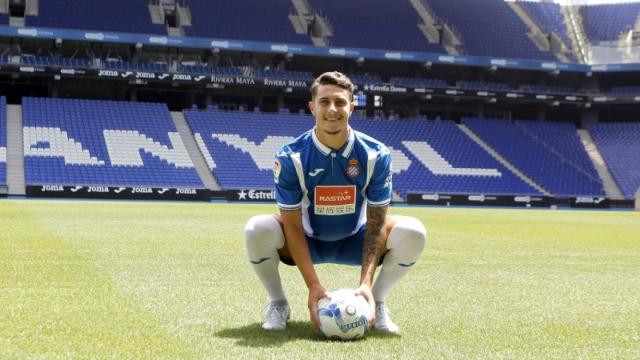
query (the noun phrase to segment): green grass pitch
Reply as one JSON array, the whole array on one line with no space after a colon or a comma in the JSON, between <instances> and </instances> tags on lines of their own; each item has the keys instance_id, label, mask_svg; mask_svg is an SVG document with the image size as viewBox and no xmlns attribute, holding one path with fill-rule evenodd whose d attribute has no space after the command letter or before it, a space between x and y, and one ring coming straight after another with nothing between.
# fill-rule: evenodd
<instances>
[{"instance_id":1,"label":"green grass pitch","mask_svg":"<svg viewBox=\"0 0 640 360\"><path fill-rule=\"evenodd\" d=\"M387 300L394 319L401 326L402 336L387 336L373 332L363 340L347 344L322 340L308 321L306 290L296 269L281 264L282 275L293 311L289 329L280 333L264 333L260 328L266 295L245 259L242 235L243 223L254 214L276 212L275 205L255 205L137 202L0 201L0 359L56 358L243 359L455 359L478 358L497 359L640 358L640 213L626 212L428 208L393 207L390 213L417 216L429 230L428 246L420 261ZM357 287L359 268L322 265L316 268L326 288Z\"/></svg>"}]
</instances>

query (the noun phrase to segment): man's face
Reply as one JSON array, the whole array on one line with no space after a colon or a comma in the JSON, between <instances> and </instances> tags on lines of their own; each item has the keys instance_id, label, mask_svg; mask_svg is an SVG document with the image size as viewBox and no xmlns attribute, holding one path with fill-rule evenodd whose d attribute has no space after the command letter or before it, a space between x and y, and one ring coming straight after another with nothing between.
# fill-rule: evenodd
<instances>
[{"instance_id":1,"label":"man's face","mask_svg":"<svg viewBox=\"0 0 640 360\"><path fill-rule=\"evenodd\" d=\"M354 104L352 103L349 91L335 85L318 85L315 99L309 102L309 108L315 117L317 129L325 134L336 135L346 131L348 127L348 119L354 108Z\"/></svg>"}]
</instances>

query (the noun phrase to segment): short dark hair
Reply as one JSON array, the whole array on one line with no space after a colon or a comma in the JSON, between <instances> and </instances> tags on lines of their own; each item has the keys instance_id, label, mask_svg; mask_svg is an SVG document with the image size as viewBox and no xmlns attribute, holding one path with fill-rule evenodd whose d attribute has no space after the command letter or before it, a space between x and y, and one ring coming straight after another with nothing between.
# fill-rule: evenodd
<instances>
[{"instance_id":1,"label":"short dark hair","mask_svg":"<svg viewBox=\"0 0 640 360\"><path fill-rule=\"evenodd\" d=\"M354 85L348 77L342 73L337 71L332 71L330 72L326 72L317 77L313 82L310 88L312 99L314 99L317 93L318 86L323 85L335 85L339 87L349 91L351 97L354 92Z\"/></svg>"}]
</instances>

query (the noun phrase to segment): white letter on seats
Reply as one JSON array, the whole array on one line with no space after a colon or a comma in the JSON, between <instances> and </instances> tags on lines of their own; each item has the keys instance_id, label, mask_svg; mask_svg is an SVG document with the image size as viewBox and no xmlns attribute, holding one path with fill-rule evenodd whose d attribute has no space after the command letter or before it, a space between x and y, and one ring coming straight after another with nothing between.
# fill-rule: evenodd
<instances>
[{"instance_id":1,"label":"white letter on seats","mask_svg":"<svg viewBox=\"0 0 640 360\"><path fill-rule=\"evenodd\" d=\"M134 130L104 130L103 133L112 166L145 166L139 151L142 150L156 156L174 165L179 168L193 168L194 166L178 133L172 132L168 133L172 148L142 134Z\"/></svg>"},{"instance_id":2,"label":"white letter on seats","mask_svg":"<svg viewBox=\"0 0 640 360\"><path fill-rule=\"evenodd\" d=\"M293 140L295 137L279 136L268 136L261 144L256 144L236 134L212 134L212 137L228 144L231 146L249 154L260 170L273 170L274 156L277 150L282 146Z\"/></svg>"},{"instance_id":3,"label":"white letter on seats","mask_svg":"<svg viewBox=\"0 0 640 360\"><path fill-rule=\"evenodd\" d=\"M404 141L402 142L413 155L431 172L436 175L450 175L473 176L481 176L500 177L501 173L497 169L491 168L455 168L434 149L426 142Z\"/></svg>"},{"instance_id":4,"label":"white letter on seats","mask_svg":"<svg viewBox=\"0 0 640 360\"><path fill-rule=\"evenodd\" d=\"M24 145L24 155L36 157L63 157L65 164L86 165L105 165L104 161L98 159L90 154L88 150L83 149L82 144L69 137L66 131L62 131L60 128L30 127L23 127Z\"/></svg>"}]
</instances>

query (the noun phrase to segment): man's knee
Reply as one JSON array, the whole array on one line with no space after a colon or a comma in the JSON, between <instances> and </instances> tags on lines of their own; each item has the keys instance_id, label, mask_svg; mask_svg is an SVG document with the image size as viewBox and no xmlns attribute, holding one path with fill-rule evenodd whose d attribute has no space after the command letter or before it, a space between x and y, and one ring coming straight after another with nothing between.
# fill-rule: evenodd
<instances>
[{"instance_id":1,"label":"man's knee","mask_svg":"<svg viewBox=\"0 0 640 360\"><path fill-rule=\"evenodd\" d=\"M414 217L404 216L398 216L389 236L388 243L388 247L391 249L400 249L405 248L417 254L421 253L426 245L427 231L422 222Z\"/></svg>"},{"instance_id":2,"label":"man's knee","mask_svg":"<svg viewBox=\"0 0 640 360\"><path fill-rule=\"evenodd\" d=\"M244 228L245 240L246 245L249 246L251 242L255 241L266 242L273 242L269 244L278 248L282 247L284 243L284 236L280 224L274 215L258 215L250 218L247 222Z\"/></svg>"}]
</instances>

